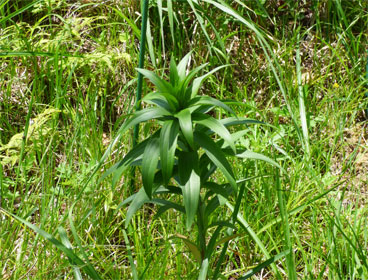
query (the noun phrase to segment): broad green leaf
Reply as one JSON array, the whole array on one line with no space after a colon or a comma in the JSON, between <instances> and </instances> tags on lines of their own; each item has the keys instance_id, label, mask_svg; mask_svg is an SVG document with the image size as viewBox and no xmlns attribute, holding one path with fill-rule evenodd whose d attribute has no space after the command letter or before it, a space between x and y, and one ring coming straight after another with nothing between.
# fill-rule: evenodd
<instances>
[{"instance_id":1,"label":"broad green leaf","mask_svg":"<svg viewBox=\"0 0 368 280\"><path fill-rule=\"evenodd\" d=\"M178 165L179 171L180 185L182 189L183 197L184 204L187 216L186 223L187 230L189 230L194 220L198 207L200 191L200 176L198 175L199 171L199 164L197 152L193 151L189 152L180 152L179 157Z\"/></svg>"},{"instance_id":2,"label":"broad green leaf","mask_svg":"<svg viewBox=\"0 0 368 280\"><path fill-rule=\"evenodd\" d=\"M174 164L174 159L178 136L179 134L179 125L177 120L168 120L164 122L161 130L160 141L160 150L161 166L164 184L167 185L171 177Z\"/></svg>"},{"instance_id":3,"label":"broad green leaf","mask_svg":"<svg viewBox=\"0 0 368 280\"><path fill-rule=\"evenodd\" d=\"M189 179L192 171L194 168L195 170L199 169L198 155L196 151L192 151L190 152L180 152L178 155L178 165L179 181L178 183L182 186L184 186Z\"/></svg>"},{"instance_id":4,"label":"broad green leaf","mask_svg":"<svg viewBox=\"0 0 368 280\"><path fill-rule=\"evenodd\" d=\"M72 265L76 265L80 266L87 275L93 279L97 279L100 280L101 278L96 271L90 264L86 263L77 256L72 249L68 248L62 243L53 236L31 223L9 212L4 209L0 209L0 211L7 215L12 217L22 223L29 228L46 239L54 245L67 256Z\"/></svg>"},{"instance_id":5,"label":"broad green leaf","mask_svg":"<svg viewBox=\"0 0 368 280\"><path fill-rule=\"evenodd\" d=\"M220 122L216 119L208 115L198 113L194 113L192 116L193 121L198 124L202 125L208 128L216 133L227 142L229 146L233 149L234 153L236 152L235 144L234 143L232 139L231 135L225 126Z\"/></svg>"},{"instance_id":6,"label":"broad green leaf","mask_svg":"<svg viewBox=\"0 0 368 280\"><path fill-rule=\"evenodd\" d=\"M152 194L153 186L154 179L159 159L160 149L159 140L156 138L152 138L146 146L143 156L142 167L142 179L144 190L145 190L148 197L151 198Z\"/></svg>"},{"instance_id":7,"label":"broad green leaf","mask_svg":"<svg viewBox=\"0 0 368 280\"><path fill-rule=\"evenodd\" d=\"M125 223L125 228L127 228L130 222L130 221L137 211L141 208L143 204L149 202L150 200L145 191L144 188L141 188L135 195L132 202L129 206L128 210L126 214Z\"/></svg>"},{"instance_id":8,"label":"broad green leaf","mask_svg":"<svg viewBox=\"0 0 368 280\"><path fill-rule=\"evenodd\" d=\"M208 270L209 262L208 258L205 258L202 262L199 274L198 280L206 280L207 278L207 274Z\"/></svg>"},{"instance_id":9,"label":"broad green leaf","mask_svg":"<svg viewBox=\"0 0 368 280\"><path fill-rule=\"evenodd\" d=\"M222 68L229 66L227 65L223 65L214 69L202 76L195 79L194 80L192 84L192 87L191 98L194 98L196 96L203 81L215 72L221 69Z\"/></svg>"},{"instance_id":10,"label":"broad green leaf","mask_svg":"<svg viewBox=\"0 0 368 280\"><path fill-rule=\"evenodd\" d=\"M174 93L173 88L170 83L167 82L161 78L153 72L145 69L137 68L136 70L146 77L147 78L157 87L158 91L165 93Z\"/></svg>"},{"instance_id":11,"label":"broad green leaf","mask_svg":"<svg viewBox=\"0 0 368 280\"><path fill-rule=\"evenodd\" d=\"M272 165L279 168L280 169L285 172L285 170L277 163L273 160L266 156L249 150L247 150L240 154L235 155L240 158L245 158L250 159L261 160L271 164Z\"/></svg>"},{"instance_id":12,"label":"broad green leaf","mask_svg":"<svg viewBox=\"0 0 368 280\"><path fill-rule=\"evenodd\" d=\"M217 167L209 158L205 153L201 156L200 161L200 175L202 182L206 182L211 175L216 171Z\"/></svg>"},{"instance_id":13,"label":"broad green leaf","mask_svg":"<svg viewBox=\"0 0 368 280\"><path fill-rule=\"evenodd\" d=\"M185 77L186 77L186 73L187 65L188 63L192 52L190 52L184 56L177 66L177 70L179 78L179 82L184 81Z\"/></svg>"},{"instance_id":14,"label":"broad green leaf","mask_svg":"<svg viewBox=\"0 0 368 280\"><path fill-rule=\"evenodd\" d=\"M147 94L142 100L147 103L154 100L159 99L165 101L164 105L165 107L163 109L176 111L179 106L178 99L177 101L176 97L168 93L162 92L153 92L148 94ZM162 107L164 107L160 105L158 103L157 105ZM168 106L170 109L165 108Z\"/></svg>"},{"instance_id":15,"label":"broad green leaf","mask_svg":"<svg viewBox=\"0 0 368 280\"><path fill-rule=\"evenodd\" d=\"M192 148L194 149L193 130L191 117L191 113L189 109L188 108L181 111L177 114L174 116L178 118L181 130L185 138L185 139L191 147Z\"/></svg>"},{"instance_id":16,"label":"broad green leaf","mask_svg":"<svg viewBox=\"0 0 368 280\"><path fill-rule=\"evenodd\" d=\"M220 107L227 111L228 112L234 115L236 115L234 111L228 106L222 102L218 100L208 96L197 96L199 97L194 97L191 101L189 105L190 106L207 105L218 107Z\"/></svg>"},{"instance_id":17,"label":"broad green leaf","mask_svg":"<svg viewBox=\"0 0 368 280\"><path fill-rule=\"evenodd\" d=\"M186 222L186 227L188 231L189 231L194 221L198 206L200 191L200 178L196 171L192 170L189 180L186 183L182 188L183 198L185 208L187 217Z\"/></svg>"},{"instance_id":18,"label":"broad green leaf","mask_svg":"<svg viewBox=\"0 0 368 280\"><path fill-rule=\"evenodd\" d=\"M191 241L186 237L180 234L177 234L172 237L175 237L181 239L185 244L193 255L198 262L201 262L201 254L199 249L195 243Z\"/></svg>"},{"instance_id":19,"label":"broad green leaf","mask_svg":"<svg viewBox=\"0 0 368 280\"><path fill-rule=\"evenodd\" d=\"M235 178L231 167L226 158L224 154L221 150L211 138L204 133L198 131L194 133L194 138L195 142L199 144L205 151L205 152L210 159L222 172L227 179L231 186L235 189L237 189Z\"/></svg>"}]
</instances>

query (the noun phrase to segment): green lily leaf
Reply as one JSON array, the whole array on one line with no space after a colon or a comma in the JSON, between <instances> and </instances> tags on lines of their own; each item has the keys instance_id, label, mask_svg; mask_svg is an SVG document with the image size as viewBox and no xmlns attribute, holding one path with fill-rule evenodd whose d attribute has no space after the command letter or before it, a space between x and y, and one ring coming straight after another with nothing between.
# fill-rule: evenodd
<instances>
[{"instance_id":1,"label":"green lily leaf","mask_svg":"<svg viewBox=\"0 0 368 280\"><path fill-rule=\"evenodd\" d=\"M150 200L145 191L144 188L141 188L134 196L132 201L128 209L125 220L125 228L127 228L131 220L134 215L143 205L145 203L149 202Z\"/></svg>"},{"instance_id":2,"label":"green lily leaf","mask_svg":"<svg viewBox=\"0 0 368 280\"><path fill-rule=\"evenodd\" d=\"M163 79L161 79L158 75L151 71L144 69L136 68L136 70L151 81L157 88L159 92L167 93L171 93L173 92L173 88L171 84L167 82Z\"/></svg>"},{"instance_id":3,"label":"green lily leaf","mask_svg":"<svg viewBox=\"0 0 368 280\"><path fill-rule=\"evenodd\" d=\"M189 109L188 108L181 111L177 114L174 116L178 118L181 130L183 134L185 139L188 143L192 149L194 149L193 130L191 117L191 113Z\"/></svg>"},{"instance_id":4,"label":"green lily leaf","mask_svg":"<svg viewBox=\"0 0 368 280\"><path fill-rule=\"evenodd\" d=\"M192 87L191 98L194 98L198 93L200 87L204 80L217 71L225 67L230 66L228 65L223 65L214 69L202 76L195 79L194 80L192 84Z\"/></svg>"},{"instance_id":5,"label":"green lily leaf","mask_svg":"<svg viewBox=\"0 0 368 280\"><path fill-rule=\"evenodd\" d=\"M191 99L189 106L208 105L216 107L220 107L227 111L235 116L236 115L234 111L228 106L222 102L218 100L208 96L198 96Z\"/></svg>"},{"instance_id":6,"label":"green lily leaf","mask_svg":"<svg viewBox=\"0 0 368 280\"><path fill-rule=\"evenodd\" d=\"M234 190L228 185L230 184L224 184L220 185L216 183L212 182L205 182L203 186L212 192L218 195L220 195L226 198L228 198L231 193Z\"/></svg>"},{"instance_id":7,"label":"green lily leaf","mask_svg":"<svg viewBox=\"0 0 368 280\"><path fill-rule=\"evenodd\" d=\"M235 145L232 139L231 135L225 126L220 122L216 119L208 115L198 113L194 113L192 116L193 120L194 121L198 124L205 126L211 130L215 132L227 142L229 146L233 149L234 153L236 153L236 150Z\"/></svg>"},{"instance_id":8,"label":"green lily leaf","mask_svg":"<svg viewBox=\"0 0 368 280\"><path fill-rule=\"evenodd\" d=\"M177 70L179 78L179 82L182 81L184 81L186 77L186 71L189 60L192 52L190 52L184 56L177 66Z\"/></svg>"},{"instance_id":9,"label":"green lily leaf","mask_svg":"<svg viewBox=\"0 0 368 280\"><path fill-rule=\"evenodd\" d=\"M165 121L161 130L160 141L160 149L161 167L163 176L164 184L167 185L171 177L174 164L174 159L178 136L179 134L179 125L177 120L168 120Z\"/></svg>"},{"instance_id":10,"label":"green lily leaf","mask_svg":"<svg viewBox=\"0 0 368 280\"><path fill-rule=\"evenodd\" d=\"M153 199L149 202L158 205L169 207L169 209L174 209L183 213L185 213L185 211L184 207L176 203L171 202L167 200L161 199Z\"/></svg>"},{"instance_id":11,"label":"green lily leaf","mask_svg":"<svg viewBox=\"0 0 368 280\"><path fill-rule=\"evenodd\" d=\"M196 214L198 207L200 191L200 177L198 174L199 167L198 162L198 156L196 152L192 151L193 152L184 152L180 153L178 162L179 168L179 172L180 184L182 189L184 204L187 216L186 223L187 230L190 230Z\"/></svg>"},{"instance_id":12,"label":"green lily leaf","mask_svg":"<svg viewBox=\"0 0 368 280\"><path fill-rule=\"evenodd\" d=\"M115 164L106 171L104 173L98 182L102 182L105 178L114 173L114 177L113 181L117 181L120 177L121 175L134 161L142 159L143 154L147 144L148 143L150 139L146 139L140 143L130 151L128 153L123 159ZM157 132L151 137L156 137L158 133ZM115 186L115 184L112 185Z\"/></svg>"},{"instance_id":13,"label":"green lily leaf","mask_svg":"<svg viewBox=\"0 0 368 280\"><path fill-rule=\"evenodd\" d=\"M156 171L159 158L160 151L159 142L157 138L152 138L148 143L146 147L143 155L142 168L142 178L144 190L145 190L148 197L151 198L152 194L153 184Z\"/></svg>"},{"instance_id":14,"label":"green lily leaf","mask_svg":"<svg viewBox=\"0 0 368 280\"><path fill-rule=\"evenodd\" d=\"M175 111L178 109L179 105L178 101L175 96L172 95L168 93L160 92L153 92L148 94L141 100L147 103L152 103L169 111Z\"/></svg>"},{"instance_id":15,"label":"green lily leaf","mask_svg":"<svg viewBox=\"0 0 368 280\"><path fill-rule=\"evenodd\" d=\"M195 142L199 144L205 151L205 152L210 159L222 172L229 182L231 186L235 189L237 189L237 187L234 175L231 167L226 158L224 154L221 150L216 144L209 136L202 132L198 131L194 133L194 138Z\"/></svg>"},{"instance_id":16,"label":"green lily leaf","mask_svg":"<svg viewBox=\"0 0 368 280\"><path fill-rule=\"evenodd\" d=\"M175 62L174 56L172 56L170 62L170 82L173 87L174 87L178 84L179 78L179 76L177 66Z\"/></svg>"},{"instance_id":17,"label":"green lily leaf","mask_svg":"<svg viewBox=\"0 0 368 280\"><path fill-rule=\"evenodd\" d=\"M198 262L201 262L201 254L199 249L195 243L191 241L186 237L180 234L176 234L176 235L171 238L173 238L175 237L180 239L183 240L183 241L195 258Z\"/></svg>"}]
</instances>

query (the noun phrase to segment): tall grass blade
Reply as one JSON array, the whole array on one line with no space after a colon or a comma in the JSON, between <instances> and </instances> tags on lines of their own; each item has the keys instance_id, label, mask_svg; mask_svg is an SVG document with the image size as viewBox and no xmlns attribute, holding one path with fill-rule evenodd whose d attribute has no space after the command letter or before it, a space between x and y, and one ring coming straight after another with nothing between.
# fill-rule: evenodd
<instances>
[{"instance_id":1,"label":"tall grass blade","mask_svg":"<svg viewBox=\"0 0 368 280\"><path fill-rule=\"evenodd\" d=\"M310 153L309 136L308 129L306 113L305 100L305 94L303 89L302 80L301 65L300 48L299 33L298 36L298 46L296 50L296 69L298 86L298 90L299 110L303 136L303 143L304 149L309 159Z\"/></svg>"}]
</instances>

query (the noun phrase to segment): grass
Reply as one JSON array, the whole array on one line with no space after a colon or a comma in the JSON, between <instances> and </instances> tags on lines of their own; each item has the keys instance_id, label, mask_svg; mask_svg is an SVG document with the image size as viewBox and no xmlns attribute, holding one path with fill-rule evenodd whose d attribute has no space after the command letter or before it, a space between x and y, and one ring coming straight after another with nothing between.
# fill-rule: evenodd
<instances>
[{"instance_id":1,"label":"grass","mask_svg":"<svg viewBox=\"0 0 368 280\"><path fill-rule=\"evenodd\" d=\"M198 66L209 61L211 69L224 64L233 64L205 81L203 93L221 99L233 99L244 104L232 106L238 115L266 122L271 126L248 126L242 145L276 160L288 172L278 177L270 165L262 161L233 161L239 180L248 174L244 197L240 205L238 237L229 243L220 271L225 279L238 279L264 261L281 253L291 244L295 263L287 254L253 275L253 279L291 279L290 271L295 270L298 279L366 279L368 275L367 175L368 149L367 122L362 111L368 107L364 77L367 43L368 6L364 0L344 1L321 0L311 1L271 1L228 1L239 17L235 20L231 10L220 10L210 1L173 1L150 3L149 16L151 37L148 41L145 67L160 74L167 74L171 54L178 60L190 50L194 51L189 66ZM127 207L115 210L121 202L131 194L131 173L126 171L114 189L110 179L99 181L101 174L132 148L132 132L127 132L95 176L91 176L107 147L134 106L139 48L140 22L140 6L134 1L35 1L33 6L26 1L4 1L0 2L0 148L0 274L2 279L53 279L72 278L79 273L85 278L85 268L72 266L66 254L10 214L15 215L51 234L65 246L70 242L76 256L95 269L102 279L130 279L136 276L146 279L196 279L199 268L182 240L170 238L176 233L196 237L196 227L187 232L183 217L174 211L165 212L159 219L153 219L158 208L147 204L136 215L127 229L123 231ZM140 141L150 135L154 126L141 127ZM220 218L231 215L235 200L229 207L217 212ZM245 20L257 29L265 42L245 25ZM48 109L61 110L46 118L42 113ZM145 83L142 95L149 93L152 84ZM137 172L135 187L139 189L141 182ZM268 61L263 48L270 51ZM218 257L221 253L220 247L214 254ZM272 61L276 73L269 68ZM226 115L219 111L218 117Z\"/></svg>"}]
</instances>

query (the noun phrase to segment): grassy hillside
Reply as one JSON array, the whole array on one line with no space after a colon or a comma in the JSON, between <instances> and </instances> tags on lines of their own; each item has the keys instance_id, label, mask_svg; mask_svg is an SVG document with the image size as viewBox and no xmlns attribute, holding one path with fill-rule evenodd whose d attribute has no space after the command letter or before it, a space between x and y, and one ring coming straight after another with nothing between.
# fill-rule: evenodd
<instances>
[{"instance_id":1,"label":"grassy hillside","mask_svg":"<svg viewBox=\"0 0 368 280\"><path fill-rule=\"evenodd\" d=\"M210 271L220 268L220 279L239 279L273 256L279 256L254 274L251 279L289 279L293 274L299 279L368 279L368 145L367 116L363 111L368 107L366 71L368 43L368 2L364 0L323 0L303 1L281 0L229 1L159 0L149 2L145 68L168 80L170 60L180 61L189 51L193 52L188 64L190 69L209 63L198 75L227 64L206 80L199 92L220 100L235 100L231 107L237 115L266 123L244 126L244 135L237 141L238 145L274 160L281 168L276 168L267 161L250 159L231 161L236 178L245 189L240 205L235 237L230 242L220 263L223 245L219 243L209 263ZM124 133L103 162L101 158L126 120L134 110L142 21L140 1L107 0L103 1L85 0L0 0L0 279L70 279L79 277L100 279L198 279L200 266L183 240L172 236L184 236L195 241L199 229L194 225L187 231L184 215L175 210L167 211L157 218L158 207L150 203L144 205L125 229L128 205L120 203L142 187L141 170L127 170L113 182L111 177L101 178L105 171L123 158L133 146L133 130ZM140 126L139 142L151 136L158 127L152 121ZM231 217L236 199L234 195L215 215L220 218ZM143 97L155 89L151 82L143 80ZM219 184L227 182L225 176L219 171L210 177ZM213 117L221 119L229 115L224 109L211 112ZM219 237L226 238L228 232L223 229ZM175 202L183 204L180 199L167 195ZM281 254L290 248L290 254Z\"/></svg>"}]
</instances>

